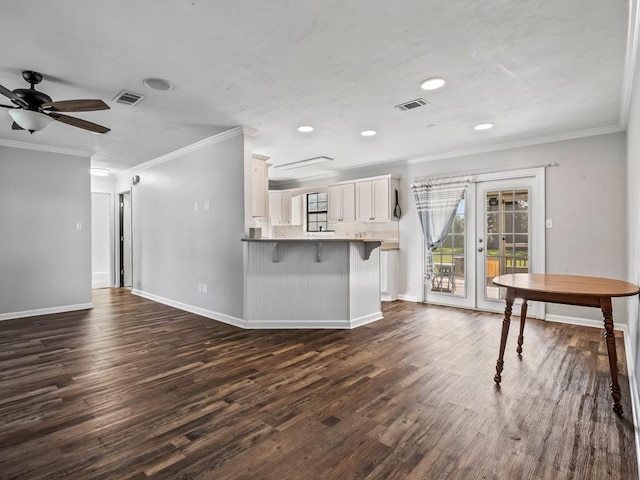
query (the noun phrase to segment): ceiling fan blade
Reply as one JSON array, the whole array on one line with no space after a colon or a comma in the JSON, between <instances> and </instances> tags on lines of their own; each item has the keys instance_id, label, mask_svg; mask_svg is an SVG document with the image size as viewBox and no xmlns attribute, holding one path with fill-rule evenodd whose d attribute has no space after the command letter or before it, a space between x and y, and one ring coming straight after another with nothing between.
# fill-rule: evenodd
<instances>
[{"instance_id":1,"label":"ceiling fan blade","mask_svg":"<svg viewBox=\"0 0 640 480\"><path fill-rule=\"evenodd\" d=\"M11 105L0 104L0 108L1 107L12 109L14 109L21 108L14 105L13 106Z\"/></svg>"},{"instance_id":2,"label":"ceiling fan blade","mask_svg":"<svg viewBox=\"0 0 640 480\"><path fill-rule=\"evenodd\" d=\"M48 113L48 115L56 120L69 125L81 128L88 130L92 132L103 134L108 132L111 130L104 126L97 124L78 118L60 114L55 112Z\"/></svg>"},{"instance_id":3,"label":"ceiling fan blade","mask_svg":"<svg viewBox=\"0 0 640 480\"><path fill-rule=\"evenodd\" d=\"M19 126L16 122L13 122L12 125L12 130L24 130L23 128Z\"/></svg>"},{"instance_id":4,"label":"ceiling fan blade","mask_svg":"<svg viewBox=\"0 0 640 480\"><path fill-rule=\"evenodd\" d=\"M42 108L48 111L61 112L76 112L95 111L111 109L105 102L99 99L77 99L75 100L54 101L42 104Z\"/></svg>"},{"instance_id":5,"label":"ceiling fan blade","mask_svg":"<svg viewBox=\"0 0 640 480\"><path fill-rule=\"evenodd\" d=\"M29 104L23 99L12 92L12 91L1 85L0 86L0 94L1 94L7 97L13 101L17 104L25 108L29 108Z\"/></svg>"}]
</instances>

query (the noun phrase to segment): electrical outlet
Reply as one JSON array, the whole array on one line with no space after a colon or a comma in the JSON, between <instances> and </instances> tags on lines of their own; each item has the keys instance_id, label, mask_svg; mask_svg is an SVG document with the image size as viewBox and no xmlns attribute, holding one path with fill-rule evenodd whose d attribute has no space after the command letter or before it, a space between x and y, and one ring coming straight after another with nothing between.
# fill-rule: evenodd
<instances>
[{"instance_id":1,"label":"electrical outlet","mask_svg":"<svg viewBox=\"0 0 640 480\"><path fill-rule=\"evenodd\" d=\"M552 219L546 219L546 220L545 224L547 229L551 229L553 226L553 224Z\"/></svg>"},{"instance_id":2,"label":"electrical outlet","mask_svg":"<svg viewBox=\"0 0 640 480\"><path fill-rule=\"evenodd\" d=\"M200 284L202 285L202 290L200 291L204 294L207 294L208 292L208 285L206 283L202 283L204 284Z\"/></svg>"},{"instance_id":3,"label":"electrical outlet","mask_svg":"<svg viewBox=\"0 0 640 480\"><path fill-rule=\"evenodd\" d=\"M199 210L199 206L198 202L195 202L194 207L194 212L198 212Z\"/></svg>"}]
</instances>

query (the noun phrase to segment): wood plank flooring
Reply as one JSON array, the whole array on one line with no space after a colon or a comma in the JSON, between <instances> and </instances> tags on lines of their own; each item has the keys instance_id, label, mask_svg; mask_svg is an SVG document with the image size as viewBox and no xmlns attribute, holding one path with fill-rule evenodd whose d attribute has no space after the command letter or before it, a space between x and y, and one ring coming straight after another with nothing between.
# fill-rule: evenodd
<instances>
[{"instance_id":1,"label":"wood plank flooring","mask_svg":"<svg viewBox=\"0 0 640 480\"><path fill-rule=\"evenodd\" d=\"M522 361L515 352L518 322L513 320L500 390L493 385L502 316L405 302L385 303L383 320L352 330L245 331L137 297L124 290L94 290L94 310L0 322L0 478L5 479L335 479L638 479L629 390L622 337L617 338L625 418L612 413L606 347L600 329L528 320Z\"/></svg>"}]
</instances>

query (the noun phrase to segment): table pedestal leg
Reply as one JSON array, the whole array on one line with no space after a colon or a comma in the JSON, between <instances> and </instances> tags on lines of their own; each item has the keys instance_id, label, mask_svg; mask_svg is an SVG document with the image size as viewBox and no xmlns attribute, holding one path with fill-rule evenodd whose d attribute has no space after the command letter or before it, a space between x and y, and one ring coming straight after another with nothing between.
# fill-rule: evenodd
<instances>
[{"instance_id":1,"label":"table pedestal leg","mask_svg":"<svg viewBox=\"0 0 640 480\"><path fill-rule=\"evenodd\" d=\"M516 350L519 355L523 354L522 353L522 347L524 338L523 336L524 330L527 311L528 306L525 298L521 307L520 322L520 329L518 339L518 346Z\"/></svg>"},{"instance_id":2,"label":"table pedestal leg","mask_svg":"<svg viewBox=\"0 0 640 480\"><path fill-rule=\"evenodd\" d=\"M609 363L611 375L611 394L614 401L613 406L613 411L618 415L623 415L623 409L620 402L621 398L621 392L618 380L617 355L615 341L613 321L611 298L600 298L601 309L604 317L605 337L608 354Z\"/></svg>"},{"instance_id":3,"label":"table pedestal leg","mask_svg":"<svg viewBox=\"0 0 640 480\"><path fill-rule=\"evenodd\" d=\"M514 300L514 291L507 289L505 313L502 326L502 333L500 345L499 356L496 365L496 375L494 376L494 380L498 385L501 381L501 373L503 369L504 362L503 360L510 324L510 319L512 311L512 307Z\"/></svg>"}]
</instances>

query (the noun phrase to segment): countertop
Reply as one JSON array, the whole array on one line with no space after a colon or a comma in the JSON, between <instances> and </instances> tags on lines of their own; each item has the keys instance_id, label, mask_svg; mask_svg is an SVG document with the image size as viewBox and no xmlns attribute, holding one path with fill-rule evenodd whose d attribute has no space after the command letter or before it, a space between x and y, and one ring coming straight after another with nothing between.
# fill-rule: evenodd
<instances>
[{"instance_id":1,"label":"countertop","mask_svg":"<svg viewBox=\"0 0 640 480\"><path fill-rule=\"evenodd\" d=\"M254 242L290 242L288 243L297 242L351 242L378 243L383 243L384 240L364 238L346 238L324 237L308 237L304 238L242 238L241 241Z\"/></svg>"},{"instance_id":2,"label":"countertop","mask_svg":"<svg viewBox=\"0 0 640 480\"><path fill-rule=\"evenodd\" d=\"M355 238L317 237L306 237L304 238L242 238L241 241L252 242L285 242L289 243L296 242L352 242L375 243L381 243L381 251L399 250L399 242L395 241L389 241L381 239L367 238Z\"/></svg>"}]
</instances>

